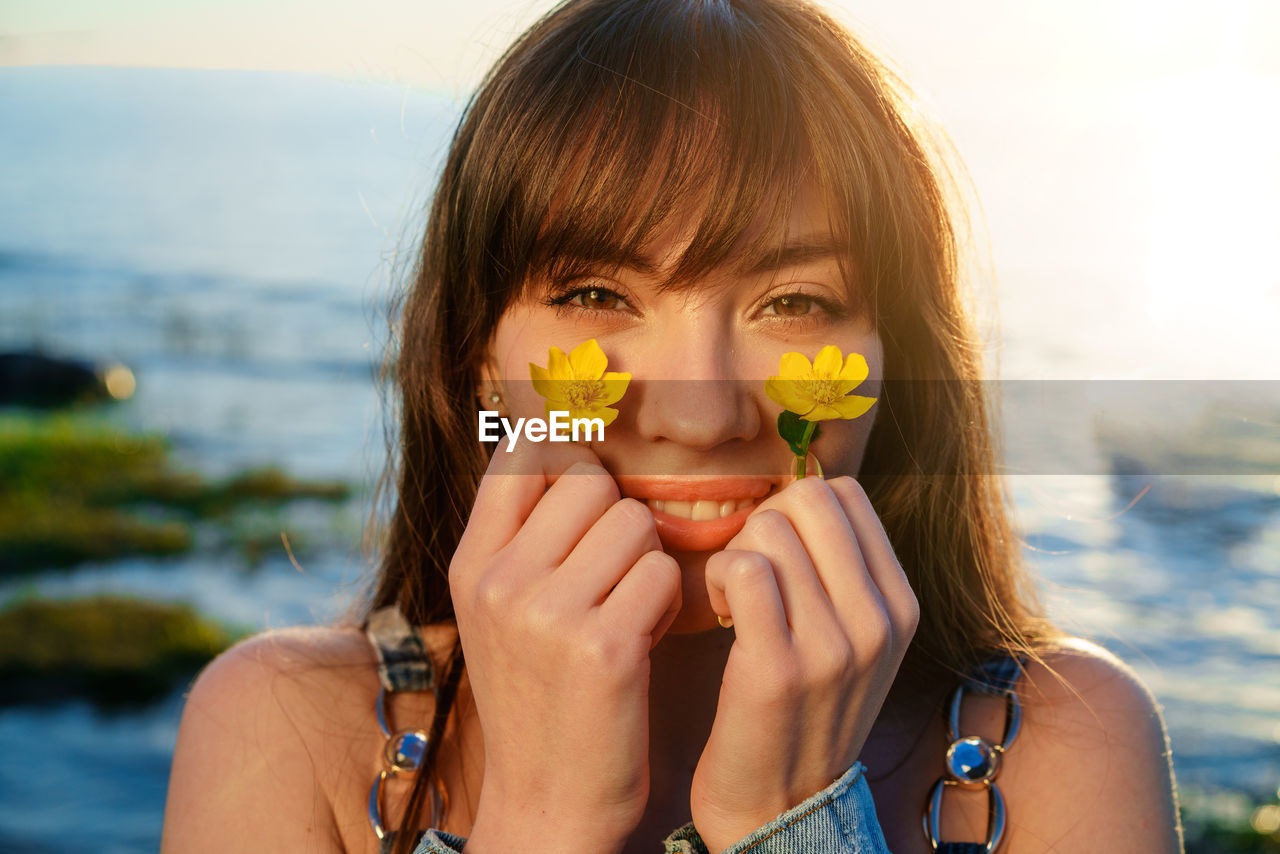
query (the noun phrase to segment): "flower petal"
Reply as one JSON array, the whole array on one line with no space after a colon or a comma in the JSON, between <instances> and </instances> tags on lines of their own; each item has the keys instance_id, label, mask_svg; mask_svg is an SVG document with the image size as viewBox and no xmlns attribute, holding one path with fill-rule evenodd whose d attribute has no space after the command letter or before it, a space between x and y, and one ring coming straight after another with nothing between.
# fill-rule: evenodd
<instances>
[{"instance_id":1,"label":"flower petal","mask_svg":"<svg viewBox=\"0 0 1280 854\"><path fill-rule=\"evenodd\" d=\"M851 419L859 417L868 411L878 398L855 395L848 395L834 402L831 406L838 414L834 416L843 419Z\"/></svg>"},{"instance_id":2,"label":"flower petal","mask_svg":"<svg viewBox=\"0 0 1280 854\"><path fill-rule=\"evenodd\" d=\"M803 415L811 411L815 405L813 397L805 392L801 382L781 377L772 377L765 381L766 394L775 402L787 410Z\"/></svg>"},{"instance_id":3,"label":"flower petal","mask_svg":"<svg viewBox=\"0 0 1280 854\"><path fill-rule=\"evenodd\" d=\"M529 362L530 374L534 390L540 395L549 399L560 397L562 392L560 383L552 378L549 372L545 368Z\"/></svg>"},{"instance_id":4,"label":"flower petal","mask_svg":"<svg viewBox=\"0 0 1280 854\"><path fill-rule=\"evenodd\" d=\"M605 406L603 406L591 411L587 417L591 417L591 419L602 419L604 422L604 426L608 426L618 419L618 411Z\"/></svg>"},{"instance_id":5,"label":"flower petal","mask_svg":"<svg viewBox=\"0 0 1280 854\"><path fill-rule=\"evenodd\" d=\"M834 379L828 381L831 385L834 396L839 397L846 395L854 389L859 383L843 380L845 379Z\"/></svg>"},{"instance_id":6,"label":"flower petal","mask_svg":"<svg viewBox=\"0 0 1280 854\"><path fill-rule=\"evenodd\" d=\"M598 403L604 407L618 402L626 392L632 375L627 372L606 372L601 381L603 388L602 396L598 399Z\"/></svg>"},{"instance_id":7,"label":"flower petal","mask_svg":"<svg viewBox=\"0 0 1280 854\"><path fill-rule=\"evenodd\" d=\"M837 409L828 404L818 403L807 413L800 416L803 420L813 422L838 419L842 417Z\"/></svg>"},{"instance_id":8,"label":"flower petal","mask_svg":"<svg viewBox=\"0 0 1280 854\"><path fill-rule=\"evenodd\" d=\"M822 348L813 364L813 372L815 377L822 379L835 379L839 377L842 365L842 355L838 347L831 344Z\"/></svg>"},{"instance_id":9,"label":"flower petal","mask_svg":"<svg viewBox=\"0 0 1280 854\"><path fill-rule=\"evenodd\" d=\"M606 371L607 365L607 358L595 339L591 338L583 342L573 349L568 358L573 371L573 376L578 379L600 379Z\"/></svg>"},{"instance_id":10,"label":"flower petal","mask_svg":"<svg viewBox=\"0 0 1280 854\"><path fill-rule=\"evenodd\" d=\"M550 378L557 380L568 380L574 378L573 370L569 359L563 351L556 347L552 346L549 351L549 357L548 371Z\"/></svg>"},{"instance_id":11,"label":"flower petal","mask_svg":"<svg viewBox=\"0 0 1280 854\"><path fill-rule=\"evenodd\" d=\"M808 379L813 377L813 366L803 354L796 352L787 352L781 358L778 379Z\"/></svg>"},{"instance_id":12,"label":"flower petal","mask_svg":"<svg viewBox=\"0 0 1280 854\"><path fill-rule=\"evenodd\" d=\"M852 351L846 359L843 368L839 373L839 378L843 380L852 381L855 386L865 380L869 374L869 369L865 357L861 354Z\"/></svg>"}]
</instances>

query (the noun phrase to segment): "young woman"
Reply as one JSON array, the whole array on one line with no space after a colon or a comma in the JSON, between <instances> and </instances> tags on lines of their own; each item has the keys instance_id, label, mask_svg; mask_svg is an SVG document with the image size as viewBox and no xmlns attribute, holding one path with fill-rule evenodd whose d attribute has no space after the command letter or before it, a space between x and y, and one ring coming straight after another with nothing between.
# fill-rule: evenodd
<instances>
[{"instance_id":1,"label":"young woman","mask_svg":"<svg viewBox=\"0 0 1280 854\"><path fill-rule=\"evenodd\" d=\"M897 852L1179 851L1180 836L1166 739L1156 703L1128 668L1096 646L1060 634L1038 614L999 480L945 169L910 114L902 85L824 12L799 0L569 0L538 21L497 63L461 119L433 203L414 280L401 313L395 369L401 411L395 501L374 594L355 626L272 632L236 646L203 672L187 703L176 752L164 836L165 851L524 851ZM602 442L479 442L480 410L527 418L544 415L528 366L594 339L611 369L633 375ZM878 399L865 416L824 422L811 450L826 476L797 478L765 383L788 352L812 358L828 345L865 357L868 375L856 393Z\"/></svg>"}]
</instances>

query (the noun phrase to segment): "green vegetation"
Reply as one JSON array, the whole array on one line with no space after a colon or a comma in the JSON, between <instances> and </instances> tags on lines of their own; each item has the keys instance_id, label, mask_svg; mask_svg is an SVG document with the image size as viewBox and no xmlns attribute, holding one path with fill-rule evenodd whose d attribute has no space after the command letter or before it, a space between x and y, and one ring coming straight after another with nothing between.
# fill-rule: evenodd
<instances>
[{"instance_id":1,"label":"green vegetation","mask_svg":"<svg viewBox=\"0 0 1280 854\"><path fill-rule=\"evenodd\" d=\"M1269 802L1261 802L1257 796L1238 791L1224 790L1207 791L1183 785L1179 791L1187 854L1280 854L1280 808L1272 797Z\"/></svg>"},{"instance_id":2,"label":"green vegetation","mask_svg":"<svg viewBox=\"0 0 1280 854\"><path fill-rule=\"evenodd\" d=\"M350 486L341 482L307 482L296 480L274 467L251 469L214 482L192 472L178 470L172 462L168 442L156 435L131 435L104 423L70 415L0 415L0 574L31 571L129 555L165 556L187 552L193 547L192 525L196 519L216 519L227 529L244 529L226 519L231 512L243 507L277 506L297 498L339 502L350 496ZM250 565L261 554L267 537L259 531L243 554Z\"/></svg>"},{"instance_id":3,"label":"green vegetation","mask_svg":"<svg viewBox=\"0 0 1280 854\"><path fill-rule=\"evenodd\" d=\"M144 702L162 696L181 678L188 677L232 643L238 634L196 614L190 607L105 595L73 600L21 599L0 610L0 704L86 697L102 703Z\"/></svg>"},{"instance_id":4,"label":"green vegetation","mask_svg":"<svg viewBox=\"0 0 1280 854\"><path fill-rule=\"evenodd\" d=\"M1195 837L1188 835L1185 848L1187 854L1280 854L1280 841L1275 834L1261 834L1248 825L1227 825L1214 823L1205 826Z\"/></svg>"}]
</instances>

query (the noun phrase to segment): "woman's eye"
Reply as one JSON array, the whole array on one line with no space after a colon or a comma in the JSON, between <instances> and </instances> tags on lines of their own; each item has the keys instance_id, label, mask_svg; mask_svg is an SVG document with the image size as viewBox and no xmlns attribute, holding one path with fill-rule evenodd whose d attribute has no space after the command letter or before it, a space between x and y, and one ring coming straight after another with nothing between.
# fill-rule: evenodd
<instances>
[{"instance_id":1,"label":"woman's eye","mask_svg":"<svg viewBox=\"0 0 1280 854\"><path fill-rule=\"evenodd\" d=\"M626 306L625 299L615 291L603 287L593 286L573 289L547 299L545 304L559 308L570 305L590 311L614 311Z\"/></svg>"},{"instance_id":2,"label":"woman's eye","mask_svg":"<svg viewBox=\"0 0 1280 854\"><path fill-rule=\"evenodd\" d=\"M777 298L768 303L766 309L773 307L773 314L780 316L795 317L807 315L817 303L813 298L798 293L785 295Z\"/></svg>"},{"instance_id":3,"label":"woman's eye","mask_svg":"<svg viewBox=\"0 0 1280 854\"><path fill-rule=\"evenodd\" d=\"M587 308L607 310L615 308L622 302L620 295L603 288L591 288L580 291L578 295L581 299L581 305Z\"/></svg>"}]
</instances>

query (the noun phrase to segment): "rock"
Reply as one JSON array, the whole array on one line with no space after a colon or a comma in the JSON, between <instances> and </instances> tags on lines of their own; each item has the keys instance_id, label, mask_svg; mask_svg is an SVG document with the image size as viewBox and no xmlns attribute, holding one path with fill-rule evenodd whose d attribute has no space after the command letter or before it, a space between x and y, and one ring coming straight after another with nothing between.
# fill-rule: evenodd
<instances>
[{"instance_id":1,"label":"rock","mask_svg":"<svg viewBox=\"0 0 1280 854\"><path fill-rule=\"evenodd\" d=\"M111 595L103 595L71 600L22 599L0 611L0 705L6 705L83 698L104 704L143 703L166 695L181 679L189 677L234 641L232 633L186 606Z\"/></svg>"},{"instance_id":2,"label":"rock","mask_svg":"<svg viewBox=\"0 0 1280 854\"><path fill-rule=\"evenodd\" d=\"M81 360L51 356L37 352L0 352L0 405L16 405L43 408L55 408L77 403L126 398L132 396L136 385L132 372L126 367L116 364L99 367Z\"/></svg>"}]
</instances>

